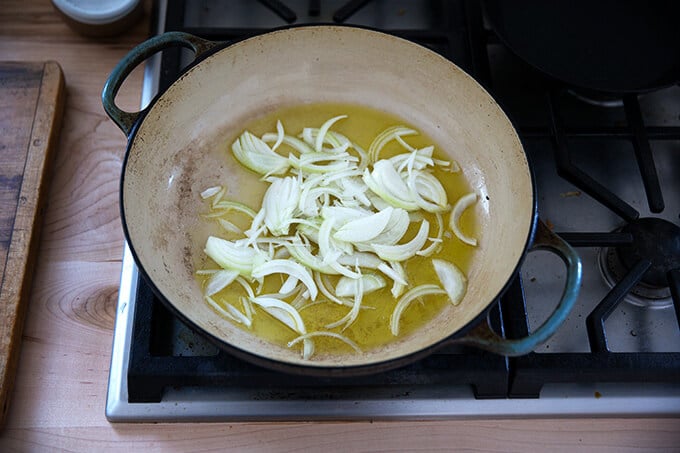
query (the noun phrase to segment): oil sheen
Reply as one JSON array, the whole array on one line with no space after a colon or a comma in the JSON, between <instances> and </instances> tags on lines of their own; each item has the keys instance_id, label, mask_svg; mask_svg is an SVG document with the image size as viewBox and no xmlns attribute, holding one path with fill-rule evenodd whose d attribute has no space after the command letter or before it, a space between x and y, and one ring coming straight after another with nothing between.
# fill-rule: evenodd
<instances>
[{"instance_id":1,"label":"oil sheen","mask_svg":"<svg viewBox=\"0 0 680 453\"><path fill-rule=\"evenodd\" d=\"M349 117L333 124L332 130L341 133L366 150L380 132L393 125L403 125L418 130L397 117L362 105L329 104L305 104L273 111L246 124L244 128L258 136L268 132L275 132L277 119L281 121L288 135L298 135L304 127L319 127L328 119L342 114ZM355 323L343 331L341 326L330 330L324 326L345 316L350 308L329 301L320 293L317 302L299 310L308 332L320 330L337 332L351 338L364 352L395 340L390 330L390 317L397 303L390 292L392 281L386 277L387 287L364 296L361 311ZM448 226L450 211L442 215L445 229L444 241L436 253L428 257L416 256L402 263L408 276L409 288L426 283L440 284L430 261L436 257L455 263L466 275L475 249L457 239L450 231ZM399 336L408 336L422 328L440 312L449 301L446 296L426 296L412 302L401 317ZM240 166L238 190L230 190L229 199L242 202L258 211L268 184L259 180L259 176ZM276 343L284 345L299 335L259 308L255 307L256 312L250 330L257 335ZM470 192L471 188L461 172L454 173L437 167L434 173L446 190L449 204L453 205L458 198ZM354 353L351 348L338 340L325 337L315 337L315 356ZM434 158L451 160L446 153L445 144L434 143L430 138L421 134L403 138L415 148L435 145ZM240 299L247 293L235 282L212 298L219 303L227 301L242 310ZM468 209L459 220L463 233L479 238L479 232L473 209ZM283 281L277 274L266 278L261 294L276 293ZM381 159L407 151L393 140L382 150ZM231 165L241 166L231 154L231 145L238 136L232 136L224 141L225 157ZM437 222L434 215L421 211L431 226L430 237L436 234ZM420 226L420 222L413 222L401 243L411 240ZM243 216L234 215L234 223L244 226ZM334 286L339 277L329 275L326 280ZM207 258L204 268L213 268L217 266ZM198 276L201 284L205 286L208 276ZM278 152L285 156L288 151L283 144Z\"/></svg>"}]
</instances>

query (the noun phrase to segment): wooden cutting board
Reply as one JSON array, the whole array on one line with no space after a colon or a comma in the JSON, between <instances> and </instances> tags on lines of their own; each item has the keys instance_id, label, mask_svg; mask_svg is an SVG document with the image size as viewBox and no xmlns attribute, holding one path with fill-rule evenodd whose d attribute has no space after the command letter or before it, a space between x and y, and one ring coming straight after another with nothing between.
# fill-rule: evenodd
<instances>
[{"instance_id":1,"label":"wooden cutting board","mask_svg":"<svg viewBox=\"0 0 680 453\"><path fill-rule=\"evenodd\" d=\"M61 69L56 62L0 62L0 339L0 426L3 424L8 408L20 351L20 343L31 284L31 276L37 250L40 227L42 220L53 152L57 144L64 103L64 81Z\"/></svg>"}]
</instances>

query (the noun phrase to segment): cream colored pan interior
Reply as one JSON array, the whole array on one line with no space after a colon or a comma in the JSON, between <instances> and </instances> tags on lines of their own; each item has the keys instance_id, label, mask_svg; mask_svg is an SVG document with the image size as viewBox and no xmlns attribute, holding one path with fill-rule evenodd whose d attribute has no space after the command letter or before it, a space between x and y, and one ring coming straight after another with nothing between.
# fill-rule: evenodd
<instances>
[{"instance_id":1,"label":"cream colored pan interior","mask_svg":"<svg viewBox=\"0 0 680 453\"><path fill-rule=\"evenodd\" d=\"M421 350L457 332L487 308L511 276L522 255L531 229L533 212L532 183L524 151L512 125L493 99L467 74L437 54L399 38L362 29L330 26L293 28L249 39L213 54L185 74L160 98L145 118L131 144L124 174L123 209L131 245L143 268L166 299L189 320L214 337L243 350L265 358L295 364L324 367L363 365L394 359ZM480 199L475 208L481 223L481 241L470 268L468 292L460 306L447 308L430 326L379 350L345 356L315 356L313 361L303 361L299 352L268 343L219 318L204 302L193 272L200 261L208 229L198 215L203 206L199 195L211 182L229 180L230 191L238 190L238 177L233 175L233 160L227 159L225 139L239 133L249 120L268 111L292 104L330 101L368 105L395 114L426 133L438 143L450 144L450 156L460 163Z\"/></svg>"}]
</instances>

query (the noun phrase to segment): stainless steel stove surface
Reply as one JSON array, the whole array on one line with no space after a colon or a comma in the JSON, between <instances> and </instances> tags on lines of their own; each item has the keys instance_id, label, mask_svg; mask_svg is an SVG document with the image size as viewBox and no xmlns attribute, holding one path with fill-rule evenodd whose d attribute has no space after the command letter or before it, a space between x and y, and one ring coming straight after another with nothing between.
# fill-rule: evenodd
<instances>
[{"instance_id":1,"label":"stainless steel stove surface","mask_svg":"<svg viewBox=\"0 0 680 453\"><path fill-rule=\"evenodd\" d=\"M583 284L576 308L552 339L527 356L509 359L468 349L447 349L409 367L363 379L320 379L286 376L250 365L222 353L171 315L143 283L127 247L125 251L113 347L106 414L110 421L415 419L477 417L680 415L680 294L673 299L667 283L649 282L648 263L630 259L629 247L649 222L652 244L671 260L680 258L663 243L662 227L669 230L667 242L680 241L672 236L680 221L680 87L674 86L644 95L602 99L571 90L548 80L518 60L484 27L478 2L371 1L355 11L344 1L226 2L190 1L158 3L159 30L182 30L216 40L234 40L289 23L344 22L383 29L431 47L468 71L490 90L518 128L535 175L540 218L577 248L583 263ZM489 316L493 326L508 337L521 336L546 318L562 292L564 269L558 258L546 252L530 253L514 283ZM178 75L182 57L167 53L147 66L143 95L145 104ZM651 210L637 157L648 143L653 157L665 206Z\"/></svg>"}]
</instances>

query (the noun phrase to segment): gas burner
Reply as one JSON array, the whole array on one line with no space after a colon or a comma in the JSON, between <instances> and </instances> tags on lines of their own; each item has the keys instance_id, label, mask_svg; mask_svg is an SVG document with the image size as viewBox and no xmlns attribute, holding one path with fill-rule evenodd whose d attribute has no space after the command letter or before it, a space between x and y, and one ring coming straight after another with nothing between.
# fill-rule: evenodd
<instances>
[{"instance_id":1,"label":"gas burner","mask_svg":"<svg viewBox=\"0 0 680 453\"><path fill-rule=\"evenodd\" d=\"M658 218L641 218L631 222L616 231L631 234L633 239L630 244L602 249L600 253L600 268L607 283L613 286L618 282L641 260L645 259L651 261L651 266L644 274L636 286L632 288L626 300L636 305L654 308L664 308L672 305L671 295L668 280L668 272L673 269L680 268L680 227L666 220Z\"/></svg>"}]
</instances>

